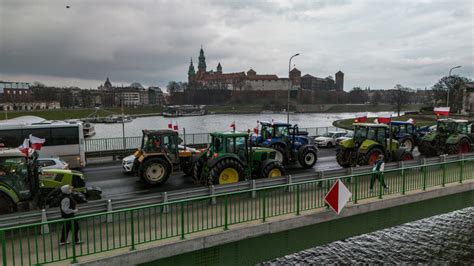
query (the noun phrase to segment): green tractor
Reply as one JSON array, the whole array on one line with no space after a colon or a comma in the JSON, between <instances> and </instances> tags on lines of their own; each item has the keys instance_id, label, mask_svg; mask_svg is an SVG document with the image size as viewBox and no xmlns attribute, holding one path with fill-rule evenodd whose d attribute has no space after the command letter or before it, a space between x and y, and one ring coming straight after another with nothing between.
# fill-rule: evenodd
<instances>
[{"instance_id":1,"label":"green tractor","mask_svg":"<svg viewBox=\"0 0 474 266\"><path fill-rule=\"evenodd\" d=\"M194 164L193 173L193 177L196 183L207 184L224 184L235 183L243 180L257 178L268 178L282 176L286 174L283 166L279 161L275 159L276 153L274 149L261 147L252 147L252 143L249 142L249 135L245 132L215 132L210 134L212 138L209 148L198 157Z\"/></svg>"},{"instance_id":2,"label":"green tractor","mask_svg":"<svg viewBox=\"0 0 474 266\"><path fill-rule=\"evenodd\" d=\"M24 209L43 208L48 205L51 207L58 198L53 196L59 190L60 186L67 184L71 185L75 187L73 195L79 203L87 201L88 196L92 194L96 199L100 199L100 189L92 187L93 191L88 195L89 189L85 187L85 183L82 175L75 171L67 170L46 170L42 174L39 167L36 162L37 156L35 151L31 157L25 157L18 149L0 149L0 214L5 214L15 212L19 209Z\"/></svg>"},{"instance_id":3,"label":"green tractor","mask_svg":"<svg viewBox=\"0 0 474 266\"><path fill-rule=\"evenodd\" d=\"M381 154L383 155L386 162L413 160L413 156L411 152L404 147L400 147L398 141L390 138L390 127L384 124L358 123L354 123L354 136L350 139L345 140L340 142L337 147L336 158L339 165L343 167L350 167L368 165L373 165Z\"/></svg>"},{"instance_id":4,"label":"green tractor","mask_svg":"<svg viewBox=\"0 0 474 266\"><path fill-rule=\"evenodd\" d=\"M434 130L425 135L422 139L419 146L419 152L426 157L432 157L444 154L454 154L467 153L473 150L474 135L469 132L469 122L466 120L457 120L448 118L446 119L440 119L437 121L436 130Z\"/></svg>"}]
</instances>

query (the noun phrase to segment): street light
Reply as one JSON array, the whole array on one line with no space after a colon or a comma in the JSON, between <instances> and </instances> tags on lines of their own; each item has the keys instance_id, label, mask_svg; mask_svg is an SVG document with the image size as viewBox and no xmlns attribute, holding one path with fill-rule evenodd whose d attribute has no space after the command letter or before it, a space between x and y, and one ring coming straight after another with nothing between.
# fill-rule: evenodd
<instances>
[{"instance_id":1,"label":"street light","mask_svg":"<svg viewBox=\"0 0 474 266\"><path fill-rule=\"evenodd\" d=\"M287 105L287 124L289 124L289 118L290 100L290 91L292 83L290 75L290 71L291 63L292 58L301 55L298 53L290 57L289 61L289 65L288 69L289 77L288 94Z\"/></svg>"},{"instance_id":2,"label":"street light","mask_svg":"<svg viewBox=\"0 0 474 266\"><path fill-rule=\"evenodd\" d=\"M447 83L447 107L449 107L449 91L450 93L449 83ZM450 79L452 70L454 69L461 68L461 66L456 66L454 67L449 70L448 79Z\"/></svg>"}]
</instances>

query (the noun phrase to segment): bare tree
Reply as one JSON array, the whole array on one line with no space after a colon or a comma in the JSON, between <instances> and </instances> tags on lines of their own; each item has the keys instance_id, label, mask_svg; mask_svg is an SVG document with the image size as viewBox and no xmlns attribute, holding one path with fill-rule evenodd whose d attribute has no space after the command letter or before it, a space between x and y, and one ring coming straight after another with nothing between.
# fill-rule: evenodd
<instances>
[{"instance_id":1,"label":"bare tree","mask_svg":"<svg viewBox=\"0 0 474 266\"><path fill-rule=\"evenodd\" d=\"M403 85L397 84L394 89L392 97L392 102L394 102L396 106L397 115L400 116L400 113L403 106L404 105L408 103L408 97L410 88L402 86Z\"/></svg>"}]
</instances>

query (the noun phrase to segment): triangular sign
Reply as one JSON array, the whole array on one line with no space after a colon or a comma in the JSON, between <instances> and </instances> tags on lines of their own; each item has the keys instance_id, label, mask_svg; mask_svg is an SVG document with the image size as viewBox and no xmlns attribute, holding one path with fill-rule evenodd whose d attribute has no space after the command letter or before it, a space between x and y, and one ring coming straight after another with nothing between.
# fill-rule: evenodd
<instances>
[{"instance_id":1,"label":"triangular sign","mask_svg":"<svg viewBox=\"0 0 474 266\"><path fill-rule=\"evenodd\" d=\"M352 194L342 182L338 179L334 184L325 197L325 202L328 203L331 208L338 214L339 214L352 195Z\"/></svg>"}]
</instances>

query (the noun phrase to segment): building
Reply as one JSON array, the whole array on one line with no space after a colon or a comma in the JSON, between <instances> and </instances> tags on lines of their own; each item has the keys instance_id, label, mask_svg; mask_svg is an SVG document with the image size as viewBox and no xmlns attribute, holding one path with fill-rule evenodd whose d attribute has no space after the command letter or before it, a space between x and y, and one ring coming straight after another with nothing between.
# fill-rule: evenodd
<instances>
[{"instance_id":1,"label":"building","mask_svg":"<svg viewBox=\"0 0 474 266\"><path fill-rule=\"evenodd\" d=\"M309 74L304 75L301 79L301 88L307 90L332 91L330 90L343 91L344 76L344 72L339 71L334 75L336 76L336 80L332 79L332 77L322 78L315 77Z\"/></svg>"},{"instance_id":2,"label":"building","mask_svg":"<svg viewBox=\"0 0 474 266\"><path fill-rule=\"evenodd\" d=\"M474 114L474 82L470 82L465 84L464 84L462 88L463 93L462 112L462 113L467 114Z\"/></svg>"},{"instance_id":3,"label":"building","mask_svg":"<svg viewBox=\"0 0 474 266\"><path fill-rule=\"evenodd\" d=\"M147 91L148 91L148 104L151 105L158 105L160 106L165 105L165 99L162 90L158 87L149 87Z\"/></svg>"},{"instance_id":4,"label":"building","mask_svg":"<svg viewBox=\"0 0 474 266\"><path fill-rule=\"evenodd\" d=\"M51 101L53 102L14 102L16 103L11 102L1 103L0 106L0 111L18 111L39 110L56 110L61 108L61 107L60 103L56 101Z\"/></svg>"},{"instance_id":5,"label":"building","mask_svg":"<svg viewBox=\"0 0 474 266\"><path fill-rule=\"evenodd\" d=\"M31 94L32 95L29 83L21 82L8 82L0 81L0 94L2 94L2 98L1 96L3 102L11 102L15 103L20 102L28 102L32 100Z\"/></svg>"}]
</instances>

